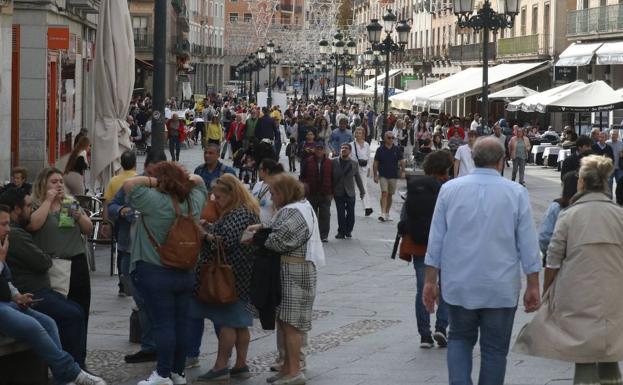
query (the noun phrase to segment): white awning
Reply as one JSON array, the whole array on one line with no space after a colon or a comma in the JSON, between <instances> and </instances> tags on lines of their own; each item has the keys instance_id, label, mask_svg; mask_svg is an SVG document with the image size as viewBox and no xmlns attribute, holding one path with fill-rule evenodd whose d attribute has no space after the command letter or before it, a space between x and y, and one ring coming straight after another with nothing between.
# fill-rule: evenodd
<instances>
[{"instance_id":1,"label":"white awning","mask_svg":"<svg viewBox=\"0 0 623 385\"><path fill-rule=\"evenodd\" d=\"M520 99L538 93L538 92L532 89L519 85L517 85L512 87L504 89L489 95L489 100L501 100Z\"/></svg>"},{"instance_id":2,"label":"white awning","mask_svg":"<svg viewBox=\"0 0 623 385\"><path fill-rule=\"evenodd\" d=\"M552 97L547 100L537 104L536 109L539 113L554 112L596 112L609 111L623 107L623 97L603 81L596 81L572 90L556 97Z\"/></svg>"},{"instance_id":3,"label":"white awning","mask_svg":"<svg viewBox=\"0 0 623 385\"><path fill-rule=\"evenodd\" d=\"M554 66L584 66L590 63L596 51L601 47L603 43L595 43L585 44L573 43L560 54L559 59Z\"/></svg>"},{"instance_id":4,"label":"white awning","mask_svg":"<svg viewBox=\"0 0 623 385\"><path fill-rule=\"evenodd\" d=\"M394 69L389 71L389 77L390 79L399 74L402 72L402 69ZM375 81L375 78L373 78L368 80L363 84L366 86L373 86ZM378 82L384 81L385 77L385 73L383 71L383 73L379 75L376 79L377 83Z\"/></svg>"},{"instance_id":5,"label":"white awning","mask_svg":"<svg viewBox=\"0 0 623 385\"><path fill-rule=\"evenodd\" d=\"M602 45L596 52L597 57L596 62L597 65L610 65L623 64L623 41L619 41L615 42L607 42Z\"/></svg>"},{"instance_id":6,"label":"white awning","mask_svg":"<svg viewBox=\"0 0 623 385\"><path fill-rule=\"evenodd\" d=\"M544 91L513 102L509 103L506 108L509 111L514 111L535 112L538 104L546 103L550 100L554 100L578 88L584 87L585 83L580 81L574 81L576 82L567 83Z\"/></svg>"},{"instance_id":7,"label":"white awning","mask_svg":"<svg viewBox=\"0 0 623 385\"><path fill-rule=\"evenodd\" d=\"M490 85L501 85L516 81L531 75L535 73L549 68L549 62L540 62L536 63L528 63L502 64L489 68L488 79ZM462 98L480 93L482 88L482 69L477 67L476 73L472 74L469 78L461 81L453 81L453 87L447 91L435 94L426 100L427 105L433 109L440 109L445 101L458 97ZM460 74L458 74L445 79L449 79Z\"/></svg>"}]
</instances>

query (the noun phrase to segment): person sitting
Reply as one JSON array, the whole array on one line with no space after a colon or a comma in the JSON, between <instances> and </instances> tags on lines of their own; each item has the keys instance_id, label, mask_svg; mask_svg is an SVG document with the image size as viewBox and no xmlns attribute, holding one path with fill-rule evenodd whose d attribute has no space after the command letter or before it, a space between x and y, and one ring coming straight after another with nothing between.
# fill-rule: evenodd
<instances>
[{"instance_id":1,"label":"person sitting","mask_svg":"<svg viewBox=\"0 0 623 385\"><path fill-rule=\"evenodd\" d=\"M16 340L28 343L34 352L38 354L48 365L56 382L64 384L69 383L77 385L106 385L105 381L101 378L90 374L82 369L69 353L61 349L61 343L57 327L54 320L48 316L31 308L34 302L32 293L21 294L17 288L12 284L10 270L6 262L9 247L10 219L11 210L8 206L0 205L0 274L2 278L0 282L0 310L0 333Z\"/></svg>"},{"instance_id":2,"label":"person sitting","mask_svg":"<svg viewBox=\"0 0 623 385\"><path fill-rule=\"evenodd\" d=\"M580 162L583 157L592 154L592 142L590 138L586 135L582 135L577 139L576 144L576 151L571 155L564 160L561 169L561 180L568 172L575 171L579 170L580 166Z\"/></svg>"},{"instance_id":3,"label":"person sitting","mask_svg":"<svg viewBox=\"0 0 623 385\"><path fill-rule=\"evenodd\" d=\"M23 189L26 194L30 194L32 189L32 185L27 182L27 170L23 167L16 167L12 169L11 174L12 182L8 183L1 190L0 188L0 193L6 189L10 188L14 188Z\"/></svg>"}]
</instances>

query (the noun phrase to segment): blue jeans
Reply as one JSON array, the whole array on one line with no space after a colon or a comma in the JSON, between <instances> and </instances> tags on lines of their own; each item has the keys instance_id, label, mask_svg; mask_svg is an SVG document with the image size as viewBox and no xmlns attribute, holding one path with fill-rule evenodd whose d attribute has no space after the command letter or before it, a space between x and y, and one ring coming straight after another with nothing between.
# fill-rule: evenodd
<instances>
[{"instance_id":1,"label":"blue jeans","mask_svg":"<svg viewBox=\"0 0 623 385\"><path fill-rule=\"evenodd\" d=\"M146 309L152 321L157 357L157 373L163 377L169 377L172 371L180 374L184 372L187 349L187 322L189 305L194 282L194 275L186 271L168 268L144 262L138 262L132 275L135 290L143 297Z\"/></svg>"},{"instance_id":2,"label":"blue jeans","mask_svg":"<svg viewBox=\"0 0 623 385\"><path fill-rule=\"evenodd\" d=\"M343 196L334 196L335 201L338 221L338 233L344 235L351 235L354 227L355 219L355 197L350 197L345 195Z\"/></svg>"},{"instance_id":3,"label":"blue jeans","mask_svg":"<svg viewBox=\"0 0 623 385\"><path fill-rule=\"evenodd\" d=\"M36 304L36 310L52 318L55 322L57 326L62 348L71 355L81 368L85 368L86 349L87 341L87 333L85 327L85 318L84 311L80 305L73 301L65 298L64 296L50 289L44 289L33 293L33 298L40 298L44 300Z\"/></svg>"},{"instance_id":4,"label":"blue jeans","mask_svg":"<svg viewBox=\"0 0 623 385\"><path fill-rule=\"evenodd\" d=\"M187 345L188 347L187 356L194 358L200 356L200 349L205 327L204 319L199 319L188 317L187 320L187 327L188 329L187 334L188 340ZM215 324L213 324L214 329L216 337L218 338L220 334L221 327Z\"/></svg>"},{"instance_id":5,"label":"blue jeans","mask_svg":"<svg viewBox=\"0 0 623 385\"><path fill-rule=\"evenodd\" d=\"M450 327L447 358L450 385L472 385L471 373L472 369L473 348L480 334L481 364L478 385L503 385L510 342L516 307L510 308L498 308L469 310L459 306L449 305L449 311Z\"/></svg>"},{"instance_id":6,"label":"blue jeans","mask_svg":"<svg viewBox=\"0 0 623 385\"><path fill-rule=\"evenodd\" d=\"M181 149L180 146L180 141L179 136L174 136L176 137L169 137L169 149L172 161L179 161L179 157Z\"/></svg>"},{"instance_id":7,"label":"blue jeans","mask_svg":"<svg viewBox=\"0 0 623 385\"><path fill-rule=\"evenodd\" d=\"M130 258L127 258L127 264L122 261L122 274L127 274L128 279L126 281L131 287L132 296L138 308L138 314L141 333L141 351L146 352L156 352L156 344L154 340L152 322L149 314L146 308L145 302L139 291L135 289L131 276L129 272Z\"/></svg>"},{"instance_id":8,"label":"blue jeans","mask_svg":"<svg viewBox=\"0 0 623 385\"><path fill-rule=\"evenodd\" d=\"M424 262L424 256L413 256L413 264L416 275L416 281L417 289L415 301L415 310L418 332L421 337L431 336L430 321L430 314L426 309L423 303L422 296L425 279L426 266ZM446 303L440 297L436 313L435 330L445 332L448 326L448 308Z\"/></svg>"},{"instance_id":9,"label":"blue jeans","mask_svg":"<svg viewBox=\"0 0 623 385\"><path fill-rule=\"evenodd\" d=\"M71 382L76 379L81 370L79 366L69 354L62 350L58 331L54 320L46 315L31 309L21 310L14 302L0 302L0 333L4 335L29 344L35 353L36 353L47 363L51 370L56 384L65 384Z\"/></svg>"}]
</instances>

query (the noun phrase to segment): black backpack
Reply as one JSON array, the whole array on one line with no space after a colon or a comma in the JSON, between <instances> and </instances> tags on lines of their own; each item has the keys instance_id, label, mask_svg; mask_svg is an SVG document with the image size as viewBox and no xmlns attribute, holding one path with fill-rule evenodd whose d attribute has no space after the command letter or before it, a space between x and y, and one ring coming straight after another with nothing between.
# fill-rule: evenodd
<instances>
[{"instance_id":1,"label":"black backpack","mask_svg":"<svg viewBox=\"0 0 623 385\"><path fill-rule=\"evenodd\" d=\"M427 244L434 210L437 198L442 184L433 176L410 176L407 182L407 198L406 202L407 208L406 233L408 233L416 244Z\"/></svg>"}]
</instances>

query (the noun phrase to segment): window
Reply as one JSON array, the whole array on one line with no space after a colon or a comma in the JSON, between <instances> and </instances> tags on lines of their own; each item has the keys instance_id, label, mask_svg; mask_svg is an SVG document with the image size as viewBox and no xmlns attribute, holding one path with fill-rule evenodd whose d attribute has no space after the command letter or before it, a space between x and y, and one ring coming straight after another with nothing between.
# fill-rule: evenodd
<instances>
[{"instance_id":1,"label":"window","mask_svg":"<svg viewBox=\"0 0 623 385\"><path fill-rule=\"evenodd\" d=\"M147 41L148 32L149 18L146 16L132 16L132 25L135 43L140 44Z\"/></svg>"},{"instance_id":2,"label":"window","mask_svg":"<svg viewBox=\"0 0 623 385\"><path fill-rule=\"evenodd\" d=\"M291 23L291 18L290 14L286 14L282 13L280 23L283 25L290 25Z\"/></svg>"},{"instance_id":3,"label":"window","mask_svg":"<svg viewBox=\"0 0 623 385\"><path fill-rule=\"evenodd\" d=\"M230 13L229 15L229 19L230 23L237 23L238 21L238 13Z\"/></svg>"},{"instance_id":4,"label":"window","mask_svg":"<svg viewBox=\"0 0 623 385\"><path fill-rule=\"evenodd\" d=\"M520 36L524 36L526 35L527 11L525 7L524 6L521 10L521 15L520 32Z\"/></svg>"},{"instance_id":5,"label":"window","mask_svg":"<svg viewBox=\"0 0 623 385\"><path fill-rule=\"evenodd\" d=\"M245 13L244 16L244 20L243 18L244 23L251 23L252 21L252 14L250 13Z\"/></svg>"},{"instance_id":6,"label":"window","mask_svg":"<svg viewBox=\"0 0 623 385\"><path fill-rule=\"evenodd\" d=\"M544 5L543 18L543 31L544 37L545 39L549 39L550 29L550 5L551 4L547 3Z\"/></svg>"},{"instance_id":7,"label":"window","mask_svg":"<svg viewBox=\"0 0 623 385\"><path fill-rule=\"evenodd\" d=\"M532 9L532 29L531 33L532 35L536 35L538 32L538 6L536 5L534 5Z\"/></svg>"}]
</instances>

